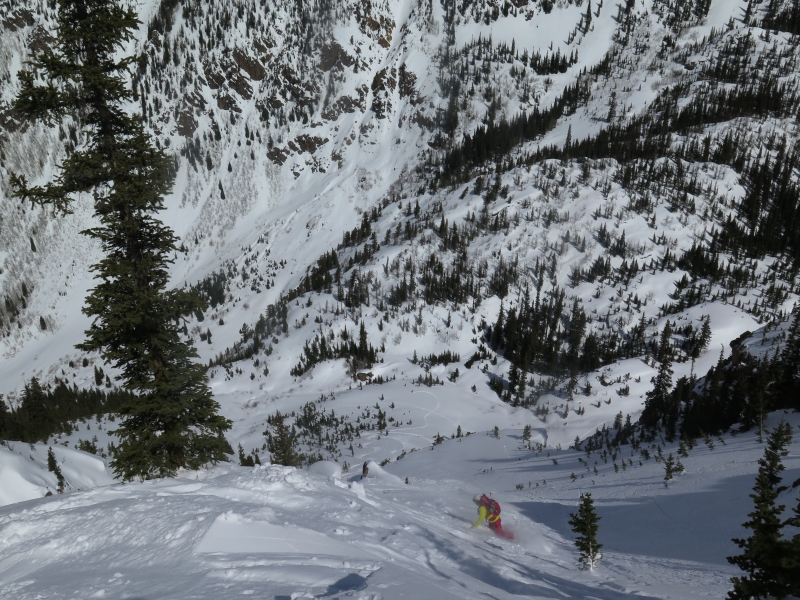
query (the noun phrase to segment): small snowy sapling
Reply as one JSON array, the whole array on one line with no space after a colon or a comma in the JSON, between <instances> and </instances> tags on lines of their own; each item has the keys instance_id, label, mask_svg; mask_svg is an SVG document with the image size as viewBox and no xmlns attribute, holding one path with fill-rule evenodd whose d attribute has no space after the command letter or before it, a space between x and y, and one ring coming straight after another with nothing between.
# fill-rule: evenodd
<instances>
[{"instance_id":1,"label":"small snowy sapling","mask_svg":"<svg viewBox=\"0 0 800 600\"><path fill-rule=\"evenodd\" d=\"M596 514L591 493L582 494L577 514L571 513L569 523L573 532L577 534L575 544L581 553L579 559L585 568L594 569L602 556L600 552L602 545L598 543L596 538L600 517Z\"/></svg>"}]
</instances>

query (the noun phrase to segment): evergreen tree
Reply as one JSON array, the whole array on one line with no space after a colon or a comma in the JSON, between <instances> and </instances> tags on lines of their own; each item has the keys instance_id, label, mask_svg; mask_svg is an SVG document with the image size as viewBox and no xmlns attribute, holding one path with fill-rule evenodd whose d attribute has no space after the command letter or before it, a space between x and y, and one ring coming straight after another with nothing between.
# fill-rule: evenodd
<instances>
[{"instance_id":1,"label":"evergreen tree","mask_svg":"<svg viewBox=\"0 0 800 600\"><path fill-rule=\"evenodd\" d=\"M707 349L711 339L712 332L710 324L710 317L706 316L703 320L703 323L696 350L692 357L696 358Z\"/></svg>"},{"instance_id":2,"label":"evergreen tree","mask_svg":"<svg viewBox=\"0 0 800 600\"><path fill-rule=\"evenodd\" d=\"M600 551L603 546L597 542L596 537L600 518L595 512L593 500L590 493L580 495L580 503L577 514L571 513L569 523L573 532L577 534L575 544L580 553L579 561L587 568L594 569L601 557Z\"/></svg>"},{"instance_id":3,"label":"evergreen tree","mask_svg":"<svg viewBox=\"0 0 800 600\"><path fill-rule=\"evenodd\" d=\"M610 124L615 120L616 116L617 107L617 103L616 92L612 92L611 97L609 103L609 110L607 116L607 120Z\"/></svg>"},{"instance_id":4,"label":"evergreen tree","mask_svg":"<svg viewBox=\"0 0 800 600\"><path fill-rule=\"evenodd\" d=\"M771 392L776 406L784 406L800 410L800 306L794 309L793 320L779 360L779 374Z\"/></svg>"},{"instance_id":5,"label":"evergreen tree","mask_svg":"<svg viewBox=\"0 0 800 600\"><path fill-rule=\"evenodd\" d=\"M787 455L792 436L791 426L782 422L769 436L763 457L758 461L760 465L751 497L754 501L754 510L747 515L751 518L742 526L753 531L749 538L732 540L744 551L740 555L726 558L730 563L739 567L745 575L732 578L733 588L727 596L732 600L784 598L791 593L791 580L797 577L788 568L791 557L791 543L783 538L781 532L782 525L781 516L785 506L776 504L778 486L781 481L780 474L784 469L781 459Z\"/></svg>"},{"instance_id":6,"label":"evergreen tree","mask_svg":"<svg viewBox=\"0 0 800 600\"><path fill-rule=\"evenodd\" d=\"M90 292L83 312L94 319L85 341L76 347L88 351L99 351L102 357L119 369L124 387L137 395L121 409L122 422L116 432L120 440L111 465L123 480L170 476L180 468L195 469L208 462L223 460L231 448L222 435L232 423L217 414L219 406L213 399L204 368L196 362L196 349L178 338L180 320L204 307L194 293L167 289L169 266L177 237L156 217L173 182L173 161L162 151L154 147L139 118L128 115L123 107L133 98L125 79L133 57L115 58L140 23L131 9L123 9L115 0L59 0L56 48L42 50L33 60L31 70L20 73L22 88L14 106L28 118L45 120L49 125L68 114L81 114L87 140L65 160L54 183L30 189L23 177L12 177L17 196L66 213L75 194L93 193L99 226L83 232L100 242L106 256L92 268L99 283Z\"/></svg>"},{"instance_id":7,"label":"evergreen tree","mask_svg":"<svg viewBox=\"0 0 800 600\"><path fill-rule=\"evenodd\" d=\"M526 441L530 441L530 440L532 436L532 429L530 424L526 424L524 427L523 432L523 440Z\"/></svg>"},{"instance_id":8,"label":"evergreen tree","mask_svg":"<svg viewBox=\"0 0 800 600\"><path fill-rule=\"evenodd\" d=\"M379 408L378 407L377 423L377 427L379 431L383 432L387 427L386 417L386 413Z\"/></svg>"},{"instance_id":9,"label":"evergreen tree","mask_svg":"<svg viewBox=\"0 0 800 600\"><path fill-rule=\"evenodd\" d=\"M58 493L63 493L65 488L65 481L62 473L55 457L52 447L48 448L47 462L48 470L54 473L57 479L58 485L57 489Z\"/></svg>"},{"instance_id":10,"label":"evergreen tree","mask_svg":"<svg viewBox=\"0 0 800 600\"><path fill-rule=\"evenodd\" d=\"M44 390L35 378L26 383L21 396L22 402L16 410L10 411L0 398L0 439L17 440L29 443L46 440L55 434L72 432L70 423L80 419L85 419L109 413L116 413L120 406L131 399L131 394L122 390L79 389L75 386L69 387L62 381L52 389Z\"/></svg>"},{"instance_id":11,"label":"evergreen tree","mask_svg":"<svg viewBox=\"0 0 800 600\"><path fill-rule=\"evenodd\" d=\"M565 358L566 366L574 378L579 366L580 352L587 322L587 318L576 297L573 303L570 318L570 326L568 338L568 349ZM574 392L574 387L571 380L570 387Z\"/></svg>"},{"instance_id":12,"label":"evergreen tree","mask_svg":"<svg viewBox=\"0 0 800 600\"><path fill-rule=\"evenodd\" d=\"M678 471L677 466L673 457L672 453L670 453L665 461L665 472L664 483L665 487L668 487L668 482L673 479L674 473Z\"/></svg>"},{"instance_id":13,"label":"evergreen tree","mask_svg":"<svg viewBox=\"0 0 800 600\"><path fill-rule=\"evenodd\" d=\"M791 596L800 597L800 531L797 532L792 538L788 548L787 556L783 558L782 566L784 571L789 577L788 583ZM789 520L787 524L799 530L800 530L800 497L799 495L797 503L793 510L793 515Z\"/></svg>"},{"instance_id":14,"label":"evergreen tree","mask_svg":"<svg viewBox=\"0 0 800 600\"><path fill-rule=\"evenodd\" d=\"M46 440L48 432L52 425L50 412L47 410L46 399L46 394L37 378L33 377L29 382L25 384L21 397L21 401L19 411L23 414L22 430L23 436L29 440Z\"/></svg>"},{"instance_id":15,"label":"evergreen tree","mask_svg":"<svg viewBox=\"0 0 800 600\"><path fill-rule=\"evenodd\" d=\"M665 423L669 420L670 413L677 412L677 407L672 406L669 390L672 388L672 356L669 350L669 337L672 332L668 322L661 335L661 342L659 346L659 357L661 361L658 368L658 373L650 380L654 388L645 394L644 409L639 420L645 427L656 428L660 422Z\"/></svg>"},{"instance_id":16,"label":"evergreen tree","mask_svg":"<svg viewBox=\"0 0 800 600\"><path fill-rule=\"evenodd\" d=\"M681 439L679 443L678 455L683 457L686 458L689 456L686 444L684 440L685 439Z\"/></svg>"},{"instance_id":17,"label":"evergreen tree","mask_svg":"<svg viewBox=\"0 0 800 600\"><path fill-rule=\"evenodd\" d=\"M269 433L268 442L268 449L271 455L270 460L271 464L277 464L285 466L299 466L301 463L301 458L295 449L295 441L289 429L284 422L285 416L278 411L273 419L275 430L274 435Z\"/></svg>"},{"instance_id":18,"label":"evergreen tree","mask_svg":"<svg viewBox=\"0 0 800 600\"><path fill-rule=\"evenodd\" d=\"M0 441L3 441L4 435L8 433L10 420L9 417L8 408L1 394L0 395Z\"/></svg>"},{"instance_id":19,"label":"evergreen tree","mask_svg":"<svg viewBox=\"0 0 800 600\"><path fill-rule=\"evenodd\" d=\"M256 463L253 456L245 456L243 448L240 443L238 446L238 454L239 462L240 466L254 467Z\"/></svg>"}]
</instances>

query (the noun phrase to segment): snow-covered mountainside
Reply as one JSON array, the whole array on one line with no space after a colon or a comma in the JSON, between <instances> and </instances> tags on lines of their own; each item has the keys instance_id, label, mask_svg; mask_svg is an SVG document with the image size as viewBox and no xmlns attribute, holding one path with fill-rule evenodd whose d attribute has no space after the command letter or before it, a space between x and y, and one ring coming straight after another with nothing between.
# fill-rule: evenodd
<instances>
[{"instance_id":1,"label":"snow-covered mountainside","mask_svg":"<svg viewBox=\"0 0 800 600\"><path fill-rule=\"evenodd\" d=\"M711 326L724 343L761 323L785 317L796 299L794 279L786 280L774 251L759 261L716 250L713 258L733 275L712 278L683 254L696 244L700 255L748 193L739 169L723 156L749 144L752 154L791 154L796 115L769 111L720 120L673 135L671 145L682 145L682 159L655 156L638 164L615 159L538 161L530 153L569 141L568 148L612 125L624 127L655 105L695 106L720 86L736 90L735 82L758 70L771 85L782 85L789 106L796 83L792 37L782 33L764 41L759 28L743 28L738 2L713 2L707 16L673 23L671 4L622 6L473 2L457 6L438 2L204 3L141 3L141 36L129 50L142 56L131 78L143 112L162 146L175 151L180 168L165 220L182 238L174 270L174 283L192 285L213 274L225 289L217 313L232 313L227 326L217 327L218 318L196 325L212 333L211 356L232 345L243 322L253 326L265 309L295 287L323 254L336 247L345 285L355 277L374 289L355 304L383 304L412 266L420 277L431 254L439 256L443 268L471 269L476 279L464 298L505 297L516 305L523 289L533 290L544 270L542 294L559 289L581 301L591 330L629 335L644 315L645 336L656 330L665 314L698 328L698 316L715 314ZM78 233L91 223L89 202L75 204L73 216L55 219L10 197L7 174L22 173L34 182L47 180L75 136L74 125L57 130L22 123L9 107L17 88L16 75L31 51L48 42L53 11L43 2L37 11L11 5L2 32L2 188L2 305L3 392L14 392L34 373L52 379L88 323L79 312L99 250ZM440 175L425 165L471 161L448 153L449 140L471 135L487 159L497 155L480 134L522 116L531 120L518 150L467 171L448 168ZM441 221L464 229L442 246ZM716 319L717 307L743 312L735 326L726 311ZM458 296L443 290L433 300L460 303ZM738 47L749 59L723 63ZM320 297L321 305L345 300L332 294ZM362 234L343 240L343 233L361 227ZM287 365L300 357L281 352ZM715 307L691 310L709 299ZM499 305L485 319L494 324Z\"/></svg>"},{"instance_id":2,"label":"snow-covered mountainside","mask_svg":"<svg viewBox=\"0 0 800 600\"><path fill-rule=\"evenodd\" d=\"M92 199L83 196L65 217L15 199L8 178L15 172L38 184L51 180L68 150L81 142L76 121L54 128L26 122L11 108L26 59L52 42L53 3L0 0L0 393L22 428L0 451L0 596L217 598L245 594L302 597L424 598L438 596L720 597L735 572L726 562L750 505L747 496L763 447L752 428L780 420L752 390L791 337L791 315L798 298L800 207L797 1L691 0L272 0L134 0L142 25L125 51L138 57L130 78L137 110L160 146L175 155L177 176L162 219L181 237L171 274L173 285L194 287L210 304L183 329L206 364L214 396L232 423L230 445L267 465L276 412L286 416L307 468L219 466L174 480L110 486L116 398L97 393L113 391L115 372L98 357L74 349L91 321L80 312L101 250L80 232L94 224ZM579 573L566 521L583 490L597 498L607 555L597 573ZM509 544L468 529L472 493L493 490L519 539ZM674 407L658 414L659 435L640 446L633 432L664 362L671 362ZM662 454L677 453L676 418L686 438L714 432L684 460L686 473L665 488ZM794 507L800 486L797 441L787 462L782 503ZM35 377L52 417L25 406ZM723 387L739 404L727 411L703 402ZM61 467L67 496L46 464L49 446ZM374 477L357 480L367 459Z\"/></svg>"}]
</instances>

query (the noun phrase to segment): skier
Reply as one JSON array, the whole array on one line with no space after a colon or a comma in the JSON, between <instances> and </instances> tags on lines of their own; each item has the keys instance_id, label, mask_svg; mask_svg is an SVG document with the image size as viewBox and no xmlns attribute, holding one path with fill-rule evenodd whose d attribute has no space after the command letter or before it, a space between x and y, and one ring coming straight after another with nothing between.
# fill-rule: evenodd
<instances>
[{"instance_id":1,"label":"skier","mask_svg":"<svg viewBox=\"0 0 800 600\"><path fill-rule=\"evenodd\" d=\"M498 535L506 539L513 539L514 535L510 532L506 531L502 528L502 523L500 517L501 508L498 502L486 495L477 494L473 497L473 501L478 507L479 517L472 527L475 528L481 525L484 520L487 521L491 530Z\"/></svg>"}]
</instances>

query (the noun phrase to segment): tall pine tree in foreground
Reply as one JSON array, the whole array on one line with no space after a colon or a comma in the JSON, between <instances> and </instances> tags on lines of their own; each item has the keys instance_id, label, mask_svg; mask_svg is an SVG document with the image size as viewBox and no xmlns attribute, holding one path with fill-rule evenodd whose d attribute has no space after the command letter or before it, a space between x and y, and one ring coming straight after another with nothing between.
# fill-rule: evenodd
<instances>
[{"instance_id":1,"label":"tall pine tree in foreground","mask_svg":"<svg viewBox=\"0 0 800 600\"><path fill-rule=\"evenodd\" d=\"M580 553L579 561L587 568L594 569L601 557L600 551L603 546L597 542L596 536L599 526L600 517L595 512L593 500L590 493L580 495L580 503L577 514L571 512L569 524L577 535L575 543Z\"/></svg>"},{"instance_id":2,"label":"tall pine tree in foreground","mask_svg":"<svg viewBox=\"0 0 800 600\"><path fill-rule=\"evenodd\" d=\"M792 555L797 553L791 541L784 539L781 532L783 524L781 518L785 506L776 504L778 493L777 488L781 481L780 473L785 469L781 459L788 454L788 447L792 439L790 424L782 423L769 435L763 457L758 461L760 465L751 497L754 501L754 511L748 514L750 520L742 525L753 532L749 538L732 540L743 550L742 554L726 559L744 572L742 576L732 577L733 588L727 596L732 600L742 600L774 598L779 599L798 594L797 573L792 567Z\"/></svg>"},{"instance_id":3,"label":"tall pine tree in foreground","mask_svg":"<svg viewBox=\"0 0 800 600\"><path fill-rule=\"evenodd\" d=\"M183 318L204 307L198 298L182 290L168 290L168 271L177 236L157 218L173 180L173 161L162 151L154 147L139 118L128 115L123 106L133 98L125 79L133 57L115 58L118 51L129 41L139 22L132 10L121 7L116 0L60 0L55 48L38 52L27 71L20 73L21 89L14 106L27 117L55 124L68 115L80 121L85 139L63 162L59 176L46 186L29 187L24 177L11 178L18 197L68 213L76 194L92 193L99 226L82 232L100 242L106 256L92 268L98 285L90 291L83 312L94 319L80 350L99 351L102 357L120 370L122 385L137 396L120 411L123 420L116 432L120 440L111 465L123 480L170 476L180 468L197 468L206 463L226 460L225 452L233 452L223 435L231 423L217 414L219 406L212 398L204 368L196 362L195 347L180 340L178 326Z\"/></svg>"}]
</instances>

